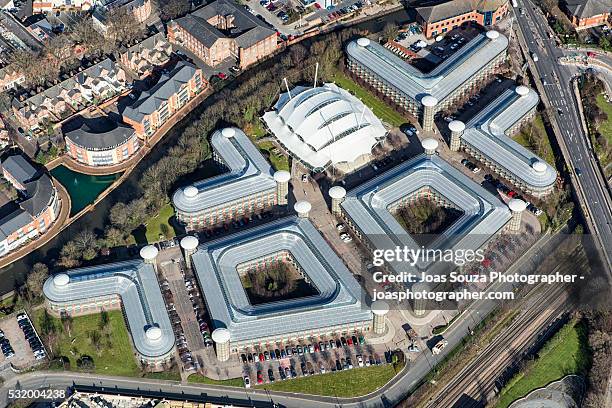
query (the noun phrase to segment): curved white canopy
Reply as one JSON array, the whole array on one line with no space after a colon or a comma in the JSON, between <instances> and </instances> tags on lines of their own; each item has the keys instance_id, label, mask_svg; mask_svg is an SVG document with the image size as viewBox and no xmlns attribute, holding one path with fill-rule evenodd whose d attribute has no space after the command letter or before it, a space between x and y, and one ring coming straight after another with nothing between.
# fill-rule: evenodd
<instances>
[{"instance_id":1,"label":"curved white canopy","mask_svg":"<svg viewBox=\"0 0 612 408\"><path fill-rule=\"evenodd\" d=\"M268 112L262 116L268 127L284 146L295 156L313 169L322 169L330 165L341 163L352 163L362 155L369 154L374 146L387 134L381 122L362 102L346 91L333 84L329 83L317 88L296 87L291 92L291 99L286 92L281 95L273 111Z\"/></svg>"}]
</instances>

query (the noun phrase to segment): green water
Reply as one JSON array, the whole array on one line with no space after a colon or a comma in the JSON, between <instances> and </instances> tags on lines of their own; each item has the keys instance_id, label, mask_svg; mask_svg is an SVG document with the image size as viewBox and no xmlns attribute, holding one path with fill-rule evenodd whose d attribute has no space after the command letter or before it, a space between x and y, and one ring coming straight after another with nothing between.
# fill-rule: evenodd
<instances>
[{"instance_id":1,"label":"green water","mask_svg":"<svg viewBox=\"0 0 612 408\"><path fill-rule=\"evenodd\" d=\"M74 215L90 204L109 186L118 178L120 177L122 173L116 173L111 175L97 176L87 175L73 171L64 166L59 166L50 171L51 173L67 190L71 198L72 206L70 216Z\"/></svg>"}]
</instances>

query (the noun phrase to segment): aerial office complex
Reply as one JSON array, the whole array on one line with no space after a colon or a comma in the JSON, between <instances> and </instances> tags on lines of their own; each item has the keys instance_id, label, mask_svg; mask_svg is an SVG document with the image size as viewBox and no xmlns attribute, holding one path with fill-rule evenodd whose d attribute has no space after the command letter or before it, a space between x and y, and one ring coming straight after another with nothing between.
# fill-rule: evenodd
<instances>
[{"instance_id":1,"label":"aerial office complex","mask_svg":"<svg viewBox=\"0 0 612 408\"><path fill-rule=\"evenodd\" d=\"M534 116L539 100L537 93L533 90L524 86L519 86L514 89L508 89L470 120L466 125L456 120L448 124L451 134L450 148L455 151L461 148L501 176L507 179L520 189L529 194L540 198L551 192L554 187L557 176L556 170L542 159L509 137L518 131L521 125Z\"/></svg>"},{"instance_id":2,"label":"aerial office complex","mask_svg":"<svg viewBox=\"0 0 612 408\"><path fill-rule=\"evenodd\" d=\"M387 132L378 118L357 98L334 84L324 84L323 86L311 88L300 86L281 94L273 110L265 113L263 119L267 126L282 145L298 160L313 171L321 171L332 165L347 174L365 165L370 161L373 147L385 138Z\"/></svg>"},{"instance_id":3,"label":"aerial office complex","mask_svg":"<svg viewBox=\"0 0 612 408\"><path fill-rule=\"evenodd\" d=\"M415 116L420 116L424 130L432 130L434 114L449 107L452 103L476 88L480 87L485 81L505 59L508 42L507 38L495 30L480 34L468 42L428 73L424 73L381 45L366 38L361 38L348 44L346 48L348 69L357 77L390 98L400 107Z\"/></svg>"},{"instance_id":4,"label":"aerial office complex","mask_svg":"<svg viewBox=\"0 0 612 408\"><path fill-rule=\"evenodd\" d=\"M175 192L172 199L178 220L186 225L187 230L210 228L273 206L287 204L289 173L285 171L274 172L270 165L244 133L238 128L226 128L214 132L210 139L213 150L213 158L224 171L224 173L179 189Z\"/></svg>"},{"instance_id":5,"label":"aerial office complex","mask_svg":"<svg viewBox=\"0 0 612 408\"><path fill-rule=\"evenodd\" d=\"M43 287L44 294L48 310L55 315L67 314L73 316L98 313L103 310L122 309L139 359L144 363L155 366L171 360L174 349L174 335L157 279L153 263L158 250L154 247L148 246L140 250L145 262L140 260L128 261L71 270L48 278Z\"/></svg>"},{"instance_id":6,"label":"aerial office complex","mask_svg":"<svg viewBox=\"0 0 612 408\"><path fill-rule=\"evenodd\" d=\"M461 213L457 220L436 236L425 247L429 249L450 250L456 249L475 250L483 246L492 236L500 231L511 220L511 212L502 202L452 166L434 154L437 144L432 138L423 141L426 152L384 173L349 192L345 195L330 190L330 195L338 202L340 214L366 246L372 249L392 249L397 246L418 249L422 247L402 226L396 218L396 212L415 200L423 198L436 202L440 206L453 208ZM415 271L437 270L444 267L443 263L425 260L414 265ZM405 271L408 264L391 262L389 266L397 272ZM424 310L418 310L417 314L423 314Z\"/></svg>"},{"instance_id":7,"label":"aerial office complex","mask_svg":"<svg viewBox=\"0 0 612 408\"><path fill-rule=\"evenodd\" d=\"M310 222L306 218L289 217L201 245L191 259L212 320L216 329L213 333L218 355L225 354L221 359L227 358L230 351L238 351L259 345L282 343L337 333L350 333L370 330L373 316L370 310L363 304L360 286L350 272ZM245 273L262 273L263 267L282 261L290 263L297 272L314 290L307 294L281 299L274 297L256 302L248 295L244 285Z\"/></svg>"}]
</instances>

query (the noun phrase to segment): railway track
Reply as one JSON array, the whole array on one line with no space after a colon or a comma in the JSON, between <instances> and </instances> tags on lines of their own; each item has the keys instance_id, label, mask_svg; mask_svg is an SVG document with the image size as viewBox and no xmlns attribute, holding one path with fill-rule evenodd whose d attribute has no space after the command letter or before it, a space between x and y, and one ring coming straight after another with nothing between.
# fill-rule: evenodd
<instances>
[{"instance_id":1,"label":"railway track","mask_svg":"<svg viewBox=\"0 0 612 408\"><path fill-rule=\"evenodd\" d=\"M544 329L556 320L558 316L569 309L563 286L559 285L549 286L544 287L544 293L540 296L531 297L524 305L525 310L512 321L508 327L504 330L471 361L443 388L425 406L429 408L446 408L455 407L460 408L483 407L487 397L495 391L495 381L509 365L516 361L517 357L521 356L538 337Z\"/></svg>"}]
</instances>

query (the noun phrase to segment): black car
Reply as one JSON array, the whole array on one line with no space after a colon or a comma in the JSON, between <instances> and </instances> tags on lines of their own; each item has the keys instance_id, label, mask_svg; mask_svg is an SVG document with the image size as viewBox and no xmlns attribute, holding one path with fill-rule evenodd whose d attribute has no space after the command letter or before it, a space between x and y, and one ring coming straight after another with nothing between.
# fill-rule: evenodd
<instances>
[{"instance_id":1,"label":"black car","mask_svg":"<svg viewBox=\"0 0 612 408\"><path fill-rule=\"evenodd\" d=\"M276 349L275 348L274 353L276 357L276 359L280 359L281 357L281 353L279 349Z\"/></svg>"},{"instance_id":2,"label":"black car","mask_svg":"<svg viewBox=\"0 0 612 408\"><path fill-rule=\"evenodd\" d=\"M247 359L248 363L252 363L253 362L253 358L251 353L247 353Z\"/></svg>"},{"instance_id":3,"label":"black car","mask_svg":"<svg viewBox=\"0 0 612 408\"><path fill-rule=\"evenodd\" d=\"M345 337L341 337L340 342L341 340L341 345L345 347L347 346L347 343Z\"/></svg>"},{"instance_id":4,"label":"black car","mask_svg":"<svg viewBox=\"0 0 612 408\"><path fill-rule=\"evenodd\" d=\"M282 366L279 366L278 368L280 379L283 380L286 378L285 372Z\"/></svg>"},{"instance_id":5,"label":"black car","mask_svg":"<svg viewBox=\"0 0 612 408\"><path fill-rule=\"evenodd\" d=\"M336 348L341 348L342 346L341 340L337 339L336 342Z\"/></svg>"},{"instance_id":6,"label":"black car","mask_svg":"<svg viewBox=\"0 0 612 408\"><path fill-rule=\"evenodd\" d=\"M392 361L392 353L389 351L385 351L384 356L385 356L385 360L389 365Z\"/></svg>"},{"instance_id":7,"label":"black car","mask_svg":"<svg viewBox=\"0 0 612 408\"><path fill-rule=\"evenodd\" d=\"M243 354L245 353L241 354L241 359L243 364L246 364L247 362L247 358L245 354Z\"/></svg>"},{"instance_id":8,"label":"black car","mask_svg":"<svg viewBox=\"0 0 612 408\"><path fill-rule=\"evenodd\" d=\"M358 342L358 338L354 335L351 337L353 344L354 346L355 344L355 346L359 344Z\"/></svg>"},{"instance_id":9,"label":"black car","mask_svg":"<svg viewBox=\"0 0 612 408\"><path fill-rule=\"evenodd\" d=\"M340 361L341 360L336 359L335 365L336 363L336 369L337 371L341 371L343 369L341 364Z\"/></svg>"},{"instance_id":10,"label":"black car","mask_svg":"<svg viewBox=\"0 0 612 408\"><path fill-rule=\"evenodd\" d=\"M274 382L275 380L275 379L272 368L269 368L268 371L268 377L270 382Z\"/></svg>"}]
</instances>

